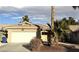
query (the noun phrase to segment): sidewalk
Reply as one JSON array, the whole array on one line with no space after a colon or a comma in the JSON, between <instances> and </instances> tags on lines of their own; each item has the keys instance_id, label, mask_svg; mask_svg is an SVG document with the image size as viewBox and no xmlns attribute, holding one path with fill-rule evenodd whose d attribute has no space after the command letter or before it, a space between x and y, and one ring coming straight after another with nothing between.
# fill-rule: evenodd
<instances>
[{"instance_id":1,"label":"sidewalk","mask_svg":"<svg viewBox=\"0 0 79 59\"><path fill-rule=\"evenodd\" d=\"M1 43L0 41L0 46L3 46L8 44L6 43Z\"/></svg>"},{"instance_id":2,"label":"sidewalk","mask_svg":"<svg viewBox=\"0 0 79 59\"><path fill-rule=\"evenodd\" d=\"M79 45L75 44L73 44L67 43L59 42L59 44L70 47L77 49L79 49Z\"/></svg>"}]
</instances>

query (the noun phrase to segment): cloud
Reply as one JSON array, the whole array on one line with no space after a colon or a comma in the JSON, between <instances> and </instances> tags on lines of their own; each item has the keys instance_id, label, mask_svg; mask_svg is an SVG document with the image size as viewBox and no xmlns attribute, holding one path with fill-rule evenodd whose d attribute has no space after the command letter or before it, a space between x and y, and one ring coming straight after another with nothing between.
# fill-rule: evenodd
<instances>
[{"instance_id":1,"label":"cloud","mask_svg":"<svg viewBox=\"0 0 79 59\"><path fill-rule=\"evenodd\" d=\"M31 19L43 20L47 19L46 18L42 18L38 17L39 18L34 17Z\"/></svg>"},{"instance_id":2,"label":"cloud","mask_svg":"<svg viewBox=\"0 0 79 59\"><path fill-rule=\"evenodd\" d=\"M19 8L8 6L4 6L0 7L0 14L7 13L11 14L12 15L23 15L21 16L26 15L32 16L35 15L41 15L50 16L50 7L48 6L43 6L35 7L37 6L31 7L27 7Z\"/></svg>"},{"instance_id":3,"label":"cloud","mask_svg":"<svg viewBox=\"0 0 79 59\"><path fill-rule=\"evenodd\" d=\"M21 17L25 16L23 15L28 15L31 20L33 19L40 20L38 19L43 20L48 19L50 16L50 7L48 6L37 6L39 7L35 6L33 7L31 6L20 8L15 7L11 6L1 6L0 9L0 16L3 16L1 17L0 18L1 19L5 19L14 20L18 20L19 19L20 21ZM34 20L34 22L35 22L35 21ZM37 21L36 20L36 22L37 22Z\"/></svg>"},{"instance_id":4,"label":"cloud","mask_svg":"<svg viewBox=\"0 0 79 59\"><path fill-rule=\"evenodd\" d=\"M2 13L4 14L0 14L0 16L8 17L12 17L11 16L10 14Z\"/></svg>"},{"instance_id":5,"label":"cloud","mask_svg":"<svg viewBox=\"0 0 79 59\"><path fill-rule=\"evenodd\" d=\"M0 6L0 19L4 19L15 20L21 20L21 17L25 16L23 15L28 15L30 19L33 23L39 22L40 24L42 22L45 23L49 21L50 21L51 15L51 11L50 6L27 6L20 8L15 7L11 6ZM79 19L79 15L78 17L79 13L79 10L75 10L70 6L62 6L64 7L59 6L54 8L56 8L56 16L55 14L56 19L62 19L64 17L70 17L71 16L75 18L75 19ZM39 21L40 19L41 21L40 23ZM34 20L36 21L33 21Z\"/></svg>"}]
</instances>

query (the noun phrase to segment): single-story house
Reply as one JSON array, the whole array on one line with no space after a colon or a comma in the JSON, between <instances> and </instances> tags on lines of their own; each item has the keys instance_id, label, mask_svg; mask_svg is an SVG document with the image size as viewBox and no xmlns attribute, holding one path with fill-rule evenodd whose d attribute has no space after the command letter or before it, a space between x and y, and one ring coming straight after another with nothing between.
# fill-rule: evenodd
<instances>
[{"instance_id":1,"label":"single-story house","mask_svg":"<svg viewBox=\"0 0 79 59\"><path fill-rule=\"evenodd\" d=\"M7 29L8 38L7 36L7 42L10 43L29 43L33 38L37 36L37 29L38 27L34 25L30 24L20 25L22 24L18 25L13 25L4 27Z\"/></svg>"},{"instance_id":2,"label":"single-story house","mask_svg":"<svg viewBox=\"0 0 79 59\"><path fill-rule=\"evenodd\" d=\"M69 27L72 32L70 33L69 34L69 39L67 41L71 43L78 43L79 45L79 25L70 25Z\"/></svg>"},{"instance_id":3,"label":"single-story house","mask_svg":"<svg viewBox=\"0 0 79 59\"><path fill-rule=\"evenodd\" d=\"M71 25L69 26L70 30L74 31L72 32L79 30L79 25Z\"/></svg>"},{"instance_id":4,"label":"single-story house","mask_svg":"<svg viewBox=\"0 0 79 59\"><path fill-rule=\"evenodd\" d=\"M47 32L50 30L48 25L44 24L46 25L39 25L31 24L27 23L29 24L17 24L13 25L9 24L5 25L0 25L2 29L3 28L7 30L7 37L6 35L7 39L7 43L29 43L34 37L38 37L39 38L43 40L41 41L48 41L49 36L47 35L51 35Z\"/></svg>"}]
</instances>

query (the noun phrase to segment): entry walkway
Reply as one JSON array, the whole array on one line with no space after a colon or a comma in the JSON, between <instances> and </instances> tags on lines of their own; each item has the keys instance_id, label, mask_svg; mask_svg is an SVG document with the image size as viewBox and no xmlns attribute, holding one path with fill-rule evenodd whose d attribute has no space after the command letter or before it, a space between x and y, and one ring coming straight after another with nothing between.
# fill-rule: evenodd
<instances>
[{"instance_id":1,"label":"entry walkway","mask_svg":"<svg viewBox=\"0 0 79 59\"><path fill-rule=\"evenodd\" d=\"M28 52L31 51L23 47L23 43L15 43L17 44L11 43L7 43L9 44L4 44L1 46L0 47L0 52Z\"/></svg>"}]
</instances>

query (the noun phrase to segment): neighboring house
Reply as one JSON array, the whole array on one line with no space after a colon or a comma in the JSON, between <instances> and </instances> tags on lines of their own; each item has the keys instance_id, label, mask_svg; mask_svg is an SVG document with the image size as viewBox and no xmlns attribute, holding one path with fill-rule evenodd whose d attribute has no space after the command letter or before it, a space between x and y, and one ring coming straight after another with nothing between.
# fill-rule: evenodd
<instances>
[{"instance_id":1,"label":"neighboring house","mask_svg":"<svg viewBox=\"0 0 79 59\"><path fill-rule=\"evenodd\" d=\"M71 25L69 26L70 30L72 30L71 34L70 32L69 35L70 36L68 42L74 43L78 43L79 45L79 25Z\"/></svg>"},{"instance_id":2,"label":"neighboring house","mask_svg":"<svg viewBox=\"0 0 79 59\"><path fill-rule=\"evenodd\" d=\"M69 26L70 30L74 31L79 30L79 25L71 25Z\"/></svg>"},{"instance_id":3,"label":"neighboring house","mask_svg":"<svg viewBox=\"0 0 79 59\"><path fill-rule=\"evenodd\" d=\"M70 40L68 40L72 43L78 43L79 45L79 30L75 31L70 33Z\"/></svg>"}]
</instances>

